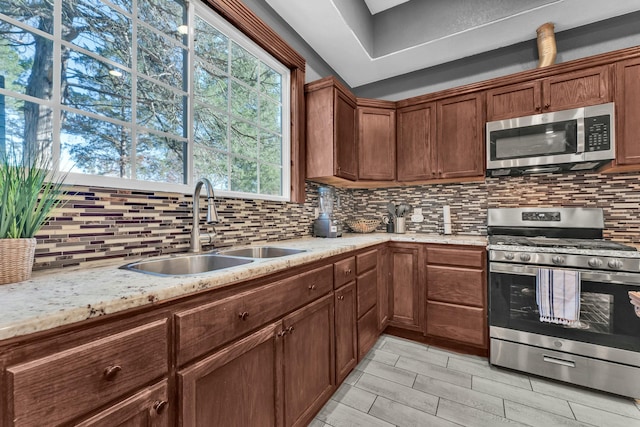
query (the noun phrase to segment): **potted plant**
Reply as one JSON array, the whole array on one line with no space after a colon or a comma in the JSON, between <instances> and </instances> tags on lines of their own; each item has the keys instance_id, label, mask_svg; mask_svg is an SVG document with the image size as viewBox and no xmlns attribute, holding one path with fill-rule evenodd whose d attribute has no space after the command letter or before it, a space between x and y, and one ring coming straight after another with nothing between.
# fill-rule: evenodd
<instances>
[{"instance_id":1,"label":"potted plant","mask_svg":"<svg viewBox=\"0 0 640 427\"><path fill-rule=\"evenodd\" d=\"M33 161L20 161L18 155L12 154L0 153L0 285L22 281L30 278L33 264L36 242L35 235L48 219L51 211L61 203L63 177L56 179L49 168L50 162L39 156L39 160Z\"/></svg>"}]
</instances>

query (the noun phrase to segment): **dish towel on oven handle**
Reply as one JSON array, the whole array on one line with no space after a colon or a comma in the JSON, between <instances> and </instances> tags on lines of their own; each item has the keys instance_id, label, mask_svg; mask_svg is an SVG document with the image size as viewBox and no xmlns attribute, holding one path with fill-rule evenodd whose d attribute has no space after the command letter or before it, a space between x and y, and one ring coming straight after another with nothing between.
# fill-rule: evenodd
<instances>
[{"instance_id":1,"label":"dish towel on oven handle","mask_svg":"<svg viewBox=\"0 0 640 427\"><path fill-rule=\"evenodd\" d=\"M580 291L581 287L579 271L539 268L537 272L536 281L536 299L540 316L540 321L571 326L579 323L580 307Z\"/></svg>"}]
</instances>

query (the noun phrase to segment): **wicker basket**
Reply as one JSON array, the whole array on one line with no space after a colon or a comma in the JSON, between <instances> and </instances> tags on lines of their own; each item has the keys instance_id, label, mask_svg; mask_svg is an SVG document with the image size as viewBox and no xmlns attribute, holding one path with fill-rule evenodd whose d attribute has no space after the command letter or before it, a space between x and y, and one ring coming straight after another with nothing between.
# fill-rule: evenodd
<instances>
[{"instance_id":1,"label":"wicker basket","mask_svg":"<svg viewBox=\"0 0 640 427\"><path fill-rule=\"evenodd\" d=\"M31 275L33 264L36 245L36 238L23 238L21 239L0 239L0 285L20 282L29 279Z\"/></svg>"},{"instance_id":2,"label":"wicker basket","mask_svg":"<svg viewBox=\"0 0 640 427\"><path fill-rule=\"evenodd\" d=\"M374 231L381 221L379 218L363 218L359 219L351 219L344 221L352 231L358 233L369 233Z\"/></svg>"}]
</instances>

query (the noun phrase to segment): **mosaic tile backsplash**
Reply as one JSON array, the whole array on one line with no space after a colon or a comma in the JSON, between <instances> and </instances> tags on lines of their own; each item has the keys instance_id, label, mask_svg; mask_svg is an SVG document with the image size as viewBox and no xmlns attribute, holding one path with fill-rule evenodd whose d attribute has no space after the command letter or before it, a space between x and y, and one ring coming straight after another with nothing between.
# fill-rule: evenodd
<instances>
[{"instance_id":1,"label":"mosaic tile backsplash","mask_svg":"<svg viewBox=\"0 0 640 427\"><path fill-rule=\"evenodd\" d=\"M335 213L339 221L351 217L373 216L382 217L387 211L387 203L407 203L413 207L422 207L424 218L422 223L407 222L407 232L442 233L442 206L450 205L453 234L486 235L486 211L488 207L559 206L602 207L605 213L605 237L622 242L640 244L640 174L631 173L611 175L592 173L546 174L523 177L488 178L483 182L400 187L370 190L358 189L354 190L336 189ZM125 259L183 252L188 250L191 225L191 195L84 187L72 187L66 205L54 212L54 216L39 233L34 270L73 266L113 258ZM305 204L220 198L215 201L221 220L215 227L215 247L293 239L311 235L314 211L317 206L317 183L307 182ZM211 231L213 227L201 225L202 231ZM382 223L377 231L385 231Z\"/></svg>"}]
</instances>

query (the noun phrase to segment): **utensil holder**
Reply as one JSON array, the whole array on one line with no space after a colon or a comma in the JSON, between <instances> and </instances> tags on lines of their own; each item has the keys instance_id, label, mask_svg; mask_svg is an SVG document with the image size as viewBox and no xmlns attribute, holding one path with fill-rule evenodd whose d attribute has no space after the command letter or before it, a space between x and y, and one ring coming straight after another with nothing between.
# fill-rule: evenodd
<instances>
[{"instance_id":1,"label":"utensil holder","mask_svg":"<svg viewBox=\"0 0 640 427\"><path fill-rule=\"evenodd\" d=\"M406 219L403 217L396 217L394 223L394 233L403 234L406 232Z\"/></svg>"}]
</instances>

